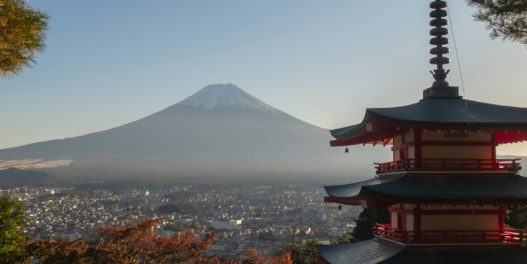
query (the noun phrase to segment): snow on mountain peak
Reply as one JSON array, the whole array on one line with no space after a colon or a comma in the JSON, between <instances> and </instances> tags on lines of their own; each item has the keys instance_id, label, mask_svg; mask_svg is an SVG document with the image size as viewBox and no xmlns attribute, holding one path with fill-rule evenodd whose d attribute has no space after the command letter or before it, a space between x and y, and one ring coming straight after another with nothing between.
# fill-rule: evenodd
<instances>
[{"instance_id":1,"label":"snow on mountain peak","mask_svg":"<svg viewBox=\"0 0 527 264\"><path fill-rule=\"evenodd\" d=\"M278 112L279 110L261 101L247 93L235 85L230 83L228 84L220 84L208 85L193 95L178 103L178 105L198 107L204 108L210 110L220 107L238 107L270 112Z\"/></svg>"}]
</instances>

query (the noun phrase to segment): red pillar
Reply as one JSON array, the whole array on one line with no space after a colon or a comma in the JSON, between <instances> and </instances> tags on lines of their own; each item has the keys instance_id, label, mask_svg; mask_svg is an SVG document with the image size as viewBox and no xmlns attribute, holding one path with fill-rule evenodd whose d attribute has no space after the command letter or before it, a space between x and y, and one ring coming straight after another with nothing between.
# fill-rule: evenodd
<instances>
[{"instance_id":1,"label":"red pillar","mask_svg":"<svg viewBox=\"0 0 527 264\"><path fill-rule=\"evenodd\" d=\"M499 207L498 212L498 226L500 233L503 233L504 231L504 227L505 213L505 209L501 207Z\"/></svg>"},{"instance_id":2,"label":"red pillar","mask_svg":"<svg viewBox=\"0 0 527 264\"><path fill-rule=\"evenodd\" d=\"M491 135L491 153L492 165L494 170L497 169L496 152L496 145L495 132L492 132Z\"/></svg>"},{"instance_id":3,"label":"red pillar","mask_svg":"<svg viewBox=\"0 0 527 264\"><path fill-rule=\"evenodd\" d=\"M415 160L415 167L417 168L421 168L422 154L422 143L421 130L414 130L414 144L415 152L414 150Z\"/></svg>"},{"instance_id":4,"label":"red pillar","mask_svg":"<svg viewBox=\"0 0 527 264\"><path fill-rule=\"evenodd\" d=\"M413 211L414 219L414 241L418 241L420 240L421 222L421 209L419 204L414 207L414 213Z\"/></svg>"}]
</instances>

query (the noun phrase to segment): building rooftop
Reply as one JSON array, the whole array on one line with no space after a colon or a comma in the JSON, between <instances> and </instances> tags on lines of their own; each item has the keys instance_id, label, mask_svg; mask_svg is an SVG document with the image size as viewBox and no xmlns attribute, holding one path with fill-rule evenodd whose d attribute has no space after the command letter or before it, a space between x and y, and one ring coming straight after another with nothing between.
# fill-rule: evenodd
<instances>
[{"instance_id":1,"label":"building rooftop","mask_svg":"<svg viewBox=\"0 0 527 264\"><path fill-rule=\"evenodd\" d=\"M420 264L425 263L429 264L460 263L469 263L488 264L503 263L514 264L527 263L527 249L519 246L514 247L492 246L467 246L413 247L406 247L399 244L389 242L375 237L374 239L348 244L328 246L318 246L320 257L327 263L338 264L361 263L366 264L380 263L387 264Z\"/></svg>"},{"instance_id":2,"label":"building rooftop","mask_svg":"<svg viewBox=\"0 0 527 264\"><path fill-rule=\"evenodd\" d=\"M389 242L378 239L369 240L353 243L337 245L330 245L328 246L324 245L318 246L318 250L319 254L327 263L338 264L361 263L365 264L370 263L379 263L390 258L403 251L405 247L402 245Z\"/></svg>"},{"instance_id":3,"label":"building rooftop","mask_svg":"<svg viewBox=\"0 0 527 264\"><path fill-rule=\"evenodd\" d=\"M476 202L480 204L527 204L527 178L517 175L503 174L479 175L469 175L465 174L453 175L424 174L417 175L407 174L402 176L381 179L377 178L352 184L329 186L325 186L326 192L330 195L325 199L330 202L337 202L347 204L360 204L360 200L383 204L388 204L419 201L421 203L449 203L472 204Z\"/></svg>"},{"instance_id":4,"label":"building rooftop","mask_svg":"<svg viewBox=\"0 0 527 264\"><path fill-rule=\"evenodd\" d=\"M334 146L352 145L372 141L379 141L399 133L404 129L415 129L413 128L436 130L484 130L488 131L496 130L496 143L507 143L527 139L527 108L504 106L457 98L431 98L422 100L417 103L404 106L385 108L368 108L362 123L332 130L331 135L337 139L330 143Z\"/></svg>"}]
</instances>

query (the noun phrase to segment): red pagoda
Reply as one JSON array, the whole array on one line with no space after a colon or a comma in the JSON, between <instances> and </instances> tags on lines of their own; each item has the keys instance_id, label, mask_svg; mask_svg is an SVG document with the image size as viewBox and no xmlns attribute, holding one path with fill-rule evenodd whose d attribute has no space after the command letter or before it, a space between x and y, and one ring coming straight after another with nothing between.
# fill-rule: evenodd
<instances>
[{"instance_id":1,"label":"red pagoda","mask_svg":"<svg viewBox=\"0 0 527 264\"><path fill-rule=\"evenodd\" d=\"M330 131L335 140L331 141L331 146L350 146L360 144L374 144L390 145L393 153L393 160L385 163L376 163L376 176L370 180L344 185L325 187L327 193L326 202L347 205L360 205L366 208L387 207L390 213L390 223L377 223L373 228L375 237L370 240L347 244L330 246L319 246L319 263L343 264L348 263L498 263L527 263L527 253L525 231L512 229L503 223L508 208L527 205L527 179L517 174L521 168L517 159L497 159L496 148L500 144L521 142L527 140L527 108L510 107L467 100L458 95L458 87L450 86L446 80L449 71L443 68L450 60L445 56L448 52L446 1L436 0L430 4L431 12L432 58L429 62L437 67L432 73L435 80L433 86L423 91L423 99L416 103L400 107L367 109L363 120L358 124Z\"/></svg>"}]
</instances>

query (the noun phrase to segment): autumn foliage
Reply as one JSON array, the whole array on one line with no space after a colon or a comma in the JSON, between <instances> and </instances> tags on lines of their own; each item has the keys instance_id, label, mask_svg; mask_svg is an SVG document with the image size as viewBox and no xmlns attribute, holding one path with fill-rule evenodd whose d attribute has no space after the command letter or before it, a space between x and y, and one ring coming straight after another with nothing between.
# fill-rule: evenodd
<instances>
[{"instance_id":1,"label":"autumn foliage","mask_svg":"<svg viewBox=\"0 0 527 264\"><path fill-rule=\"evenodd\" d=\"M156 219L145 219L133 225L122 225L107 227L97 227L95 237L76 240L71 240L64 238L49 240L37 240L28 244L27 250L33 261L44 264L86 264L113 263L118 264L183 263L192 264L197 263L210 264L291 264L292 260L289 254L277 257L265 257L253 249L237 259L220 259L206 254L206 250L211 246L218 234L216 231L201 238L192 231L177 233L169 237L159 236L155 231Z\"/></svg>"},{"instance_id":2,"label":"autumn foliage","mask_svg":"<svg viewBox=\"0 0 527 264\"><path fill-rule=\"evenodd\" d=\"M47 26L47 17L43 12L31 8L22 0L0 0L0 77L9 76L19 71L25 66L27 66L34 62L35 53L43 49L44 45L44 32Z\"/></svg>"}]
</instances>

